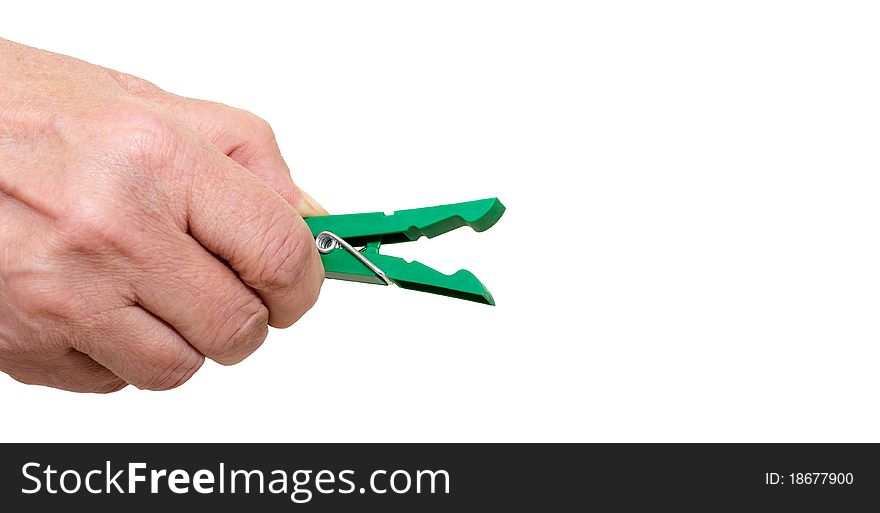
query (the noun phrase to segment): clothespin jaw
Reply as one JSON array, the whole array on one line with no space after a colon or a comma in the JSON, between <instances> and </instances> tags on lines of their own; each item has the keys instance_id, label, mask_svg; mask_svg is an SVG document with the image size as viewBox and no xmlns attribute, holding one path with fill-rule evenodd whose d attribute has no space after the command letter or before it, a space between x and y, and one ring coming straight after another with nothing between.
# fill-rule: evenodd
<instances>
[{"instance_id":1,"label":"clothespin jaw","mask_svg":"<svg viewBox=\"0 0 880 513\"><path fill-rule=\"evenodd\" d=\"M487 230L497 222L506 210L497 197L462 203L397 211L387 216L382 212L311 217L306 219L320 252L327 278L383 285L394 283L402 288L432 293L493 305L494 299L486 287L470 271L462 270L448 276L419 262L408 262L404 259L378 253L382 245L414 241L423 236L432 238L465 225L479 232Z\"/></svg>"}]
</instances>

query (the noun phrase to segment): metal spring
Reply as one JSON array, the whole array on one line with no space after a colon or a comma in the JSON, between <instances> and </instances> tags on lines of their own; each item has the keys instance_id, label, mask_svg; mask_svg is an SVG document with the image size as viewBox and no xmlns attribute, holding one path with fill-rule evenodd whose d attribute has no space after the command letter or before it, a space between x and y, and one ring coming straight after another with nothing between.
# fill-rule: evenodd
<instances>
[{"instance_id":1,"label":"metal spring","mask_svg":"<svg viewBox=\"0 0 880 513\"><path fill-rule=\"evenodd\" d=\"M316 244L318 251L322 254L327 254L340 247L337 236L331 232L325 232L320 233L316 238Z\"/></svg>"},{"instance_id":2,"label":"metal spring","mask_svg":"<svg viewBox=\"0 0 880 513\"><path fill-rule=\"evenodd\" d=\"M343 239L332 232L326 231L322 231L317 236L315 240L318 251L322 254L328 254L338 248L344 249L356 258L388 285L390 286L392 282L381 269L380 269L360 252Z\"/></svg>"}]
</instances>

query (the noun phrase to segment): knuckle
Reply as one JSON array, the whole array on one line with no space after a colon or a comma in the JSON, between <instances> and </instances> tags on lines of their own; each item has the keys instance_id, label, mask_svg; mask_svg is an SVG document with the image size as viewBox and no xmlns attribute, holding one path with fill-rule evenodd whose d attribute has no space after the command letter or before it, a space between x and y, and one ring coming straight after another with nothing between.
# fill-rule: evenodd
<instances>
[{"instance_id":1,"label":"knuckle","mask_svg":"<svg viewBox=\"0 0 880 513\"><path fill-rule=\"evenodd\" d=\"M306 310L311 309L318 301L325 277L324 269L319 256L316 252L312 257L314 262L313 269L316 269L311 275L311 280L306 281L306 286L304 292L306 300Z\"/></svg>"},{"instance_id":2,"label":"knuckle","mask_svg":"<svg viewBox=\"0 0 880 513\"><path fill-rule=\"evenodd\" d=\"M94 385L88 392L99 394L108 394L120 391L128 385L125 381L119 378L117 378L112 380Z\"/></svg>"},{"instance_id":3,"label":"knuckle","mask_svg":"<svg viewBox=\"0 0 880 513\"><path fill-rule=\"evenodd\" d=\"M82 313L82 301L65 282L53 274L45 275L38 273L28 273L11 278L8 289L8 293L14 304L27 316L34 318L64 320L77 319Z\"/></svg>"},{"instance_id":4,"label":"knuckle","mask_svg":"<svg viewBox=\"0 0 880 513\"><path fill-rule=\"evenodd\" d=\"M7 370L3 372L5 372L13 379L18 382L25 385L40 385L43 381L34 374L32 373L22 372L15 370Z\"/></svg>"},{"instance_id":5,"label":"knuckle","mask_svg":"<svg viewBox=\"0 0 880 513\"><path fill-rule=\"evenodd\" d=\"M294 229L286 228L270 230L270 238L264 245L257 266L259 270L255 281L258 289L266 291L287 291L296 287L305 279L308 270L307 261L313 257L312 253L317 253L311 234L307 229L305 223L299 223L298 227ZM275 227L281 228L282 223L274 223Z\"/></svg>"},{"instance_id":6,"label":"knuckle","mask_svg":"<svg viewBox=\"0 0 880 513\"><path fill-rule=\"evenodd\" d=\"M258 168L275 167L283 164L274 130L266 120L246 111L234 109L231 120L234 127L232 131L237 134L236 142L226 154L244 166L250 168Z\"/></svg>"},{"instance_id":7,"label":"knuckle","mask_svg":"<svg viewBox=\"0 0 880 513\"><path fill-rule=\"evenodd\" d=\"M302 267L303 277L299 282L298 290L295 291L295 295L300 299L300 316L310 309L318 300L324 279L324 273L319 254L316 251L309 255L310 261L306 262Z\"/></svg>"},{"instance_id":8,"label":"knuckle","mask_svg":"<svg viewBox=\"0 0 880 513\"><path fill-rule=\"evenodd\" d=\"M289 259L287 263L293 262L292 268L284 272L286 277L282 282L285 288L283 294L286 307L283 311L272 311L271 325L276 327L283 328L289 327L305 314L317 301L324 278L320 257L309 236L305 239L307 243L302 245L303 251L297 255L297 259Z\"/></svg>"},{"instance_id":9,"label":"knuckle","mask_svg":"<svg viewBox=\"0 0 880 513\"><path fill-rule=\"evenodd\" d=\"M121 106L117 107L114 113L115 121L132 132L139 132L156 137L166 137L176 135L179 131L173 118L159 110L151 108L143 104L139 103L129 104L125 103Z\"/></svg>"},{"instance_id":10,"label":"knuckle","mask_svg":"<svg viewBox=\"0 0 880 513\"><path fill-rule=\"evenodd\" d=\"M268 334L268 310L255 295L246 305L238 310L238 314L231 318L236 320L227 323L229 333L219 336L210 356L219 363L229 365L238 363L258 349Z\"/></svg>"},{"instance_id":11,"label":"knuckle","mask_svg":"<svg viewBox=\"0 0 880 513\"><path fill-rule=\"evenodd\" d=\"M192 351L188 351L184 348L171 358L164 354L160 355L152 377L143 383L134 384L140 389L160 391L173 389L181 385L190 379L200 368L205 358Z\"/></svg>"},{"instance_id":12,"label":"knuckle","mask_svg":"<svg viewBox=\"0 0 880 513\"><path fill-rule=\"evenodd\" d=\"M153 167L162 167L178 155L186 139L178 122L170 115L159 110L137 103L124 102L106 114L104 119L115 147L120 149L128 159Z\"/></svg>"},{"instance_id":13,"label":"knuckle","mask_svg":"<svg viewBox=\"0 0 880 513\"><path fill-rule=\"evenodd\" d=\"M262 142L267 142L274 141L276 137L273 129L269 122L262 118L249 112L245 112L244 115L247 122L249 123L253 130L253 139Z\"/></svg>"},{"instance_id":14,"label":"knuckle","mask_svg":"<svg viewBox=\"0 0 880 513\"><path fill-rule=\"evenodd\" d=\"M56 226L66 243L68 248L78 252L93 253L108 249L119 249L133 231L121 215L119 210L108 202L93 198L81 197L69 206L65 215L56 220Z\"/></svg>"},{"instance_id":15,"label":"knuckle","mask_svg":"<svg viewBox=\"0 0 880 513\"><path fill-rule=\"evenodd\" d=\"M139 77L109 69L106 69L109 75L128 92L135 95L145 97L151 97L158 96L162 91L159 87L152 83Z\"/></svg>"}]
</instances>

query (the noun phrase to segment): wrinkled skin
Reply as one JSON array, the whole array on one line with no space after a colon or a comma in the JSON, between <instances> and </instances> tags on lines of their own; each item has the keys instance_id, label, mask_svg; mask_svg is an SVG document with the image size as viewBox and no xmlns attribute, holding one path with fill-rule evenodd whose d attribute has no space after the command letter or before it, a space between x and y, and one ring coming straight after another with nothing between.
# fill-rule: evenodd
<instances>
[{"instance_id":1,"label":"wrinkled skin","mask_svg":"<svg viewBox=\"0 0 880 513\"><path fill-rule=\"evenodd\" d=\"M140 79L74 59L0 40L0 369L21 382L84 392L112 392L131 384L143 389L166 390L184 383L199 369L206 357L225 365L238 363L258 348L267 336L267 326L288 327L315 303L324 277L321 262L303 217L327 213L293 183L268 123L252 114L218 104L174 96Z\"/></svg>"}]
</instances>

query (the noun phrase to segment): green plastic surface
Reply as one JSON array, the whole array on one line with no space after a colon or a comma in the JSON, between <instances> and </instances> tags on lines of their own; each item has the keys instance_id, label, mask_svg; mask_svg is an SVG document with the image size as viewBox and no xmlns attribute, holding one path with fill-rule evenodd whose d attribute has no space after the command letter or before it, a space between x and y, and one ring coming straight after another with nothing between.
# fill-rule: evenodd
<instances>
[{"instance_id":1,"label":"green plastic surface","mask_svg":"<svg viewBox=\"0 0 880 513\"><path fill-rule=\"evenodd\" d=\"M464 226L469 226L480 233L495 224L506 210L497 197L462 203L398 211L388 216L382 212L312 217L305 219L314 237L323 231L329 231L344 239L353 246L365 246L361 253L386 274L388 278L402 288L432 293L493 305L494 299L486 287L469 271L461 270L451 275L447 275L418 262L408 262L404 259L378 253L381 245L413 241L423 236L431 238ZM343 249L339 248L321 256L327 278L384 285L383 281L360 261Z\"/></svg>"}]
</instances>

